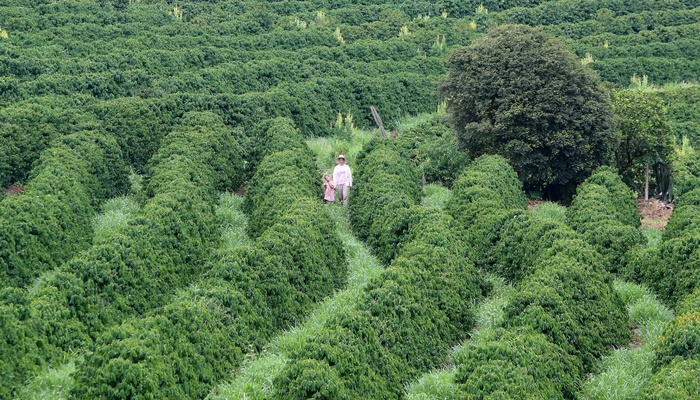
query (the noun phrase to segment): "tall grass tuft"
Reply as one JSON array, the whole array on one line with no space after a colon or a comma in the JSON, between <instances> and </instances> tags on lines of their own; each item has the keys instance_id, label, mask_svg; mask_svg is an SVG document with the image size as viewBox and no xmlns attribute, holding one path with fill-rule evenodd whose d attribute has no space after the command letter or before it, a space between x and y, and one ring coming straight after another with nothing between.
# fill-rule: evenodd
<instances>
[{"instance_id":1,"label":"tall grass tuft","mask_svg":"<svg viewBox=\"0 0 700 400\"><path fill-rule=\"evenodd\" d=\"M110 241L111 235L130 221L139 209L139 205L129 197L123 196L107 200L102 207L102 213L97 215L93 220L94 238L94 243L106 243Z\"/></svg>"},{"instance_id":2,"label":"tall grass tuft","mask_svg":"<svg viewBox=\"0 0 700 400\"><path fill-rule=\"evenodd\" d=\"M437 184L427 184L423 189L423 197L421 203L425 207L431 209L443 209L445 205L451 196L451 191L447 188L441 185Z\"/></svg>"},{"instance_id":3,"label":"tall grass tuft","mask_svg":"<svg viewBox=\"0 0 700 400\"><path fill-rule=\"evenodd\" d=\"M459 398L459 387L454 381L454 377L455 373L454 368L450 367L427 374L423 376L417 381L407 388L407 400L450 400Z\"/></svg>"},{"instance_id":4,"label":"tall grass tuft","mask_svg":"<svg viewBox=\"0 0 700 400\"><path fill-rule=\"evenodd\" d=\"M340 153L347 157L348 163L352 168L354 162L365 144L372 138L376 136L376 132L354 128L348 135L339 135L335 137L321 137L308 139L306 142L310 149L316 154L319 167L323 173L330 173L336 164L335 159Z\"/></svg>"},{"instance_id":5,"label":"tall grass tuft","mask_svg":"<svg viewBox=\"0 0 700 400\"><path fill-rule=\"evenodd\" d=\"M641 229L643 234L647 241L647 247L656 247L660 244L662 237L662 231L656 228L650 227L645 227Z\"/></svg>"},{"instance_id":6,"label":"tall grass tuft","mask_svg":"<svg viewBox=\"0 0 700 400\"><path fill-rule=\"evenodd\" d=\"M244 245L250 244L250 240L247 234L247 217L242 211L243 198L229 193L222 193L219 202L215 210L216 215L219 221L222 233L222 251L227 252Z\"/></svg>"},{"instance_id":7,"label":"tall grass tuft","mask_svg":"<svg viewBox=\"0 0 700 400\"><path fill-rule=\"evenodd\" d=\"M565 222L565 218L566 208L561 205L557 203L549 202L540 203L536 208L532 210L533 213L541 217L551 220L561 222Z\"/></svg>"},{"instance_id":8,"label":"tall grass tuft","mask_svg":"<svg viewBox=\"0 0 700 400\"><path fill-rule=\"evenodd\" d=\"M512 286L506 284L502 278L492 274L487 276L486 280L492 285L491 295L477 306L475 330L471 333L470 341L488 340L493 334L495 329L503 324L505 317L504 309L507 305L513 289ZM455 400L460 399L459 387L455 382L456 368L448 361L447 365L443 368L424 375L416 381L408 385L406 389L406 399L411 400ZM453 349L451 359L460 352L463 346L458 346Z\"/></svg>"},{"instance_id":9,"label":"tall grass tuft","mask_svg":"<svg viewBox=\"0 0 700 400\"><path fill-rule=\"evenodd\" d=\"M652 362L655 356L653 348L662 332L673 317L673 312L659 302L653 294L643 286L616 280L613 287L627 307L630 325L634 330L633 340L629 347L618 349L602 360L600 367L601 373L590 376L582 388L581 399L588 400L631 400L639 397L641 387L652 375Z\"/></svg>"},{"instance_id":10,"label":"tall grass tuft","mask_svg":"<svg viewBox=\"0 0 700 400\"><path fill-rule=\"evenodd\" d=\"M41 400L45 399L60 400L64 400L69 399L69 390L72 385L72 374L76 369L76 363L72 361L57 368L48 368L30 380L25 388L18 394L18 399L25 400Z\"/></svg>"}]
</instances>

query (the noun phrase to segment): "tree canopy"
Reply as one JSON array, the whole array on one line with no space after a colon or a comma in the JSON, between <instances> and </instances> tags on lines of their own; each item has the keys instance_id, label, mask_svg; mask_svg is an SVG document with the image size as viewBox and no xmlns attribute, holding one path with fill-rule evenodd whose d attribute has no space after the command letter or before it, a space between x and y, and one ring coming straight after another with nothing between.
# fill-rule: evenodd
<instances>
[{"instance_id":1,"label":"tree canopy","mask_svg":"<svg viewBox=\"0 0 700 400\"><path fill-rule=\"evenodd\" d=\"M666 117L666 109L662 100L652 92L643 92L636 89L612 92L612 103L615 114L615 126L620 138L619 146L615 150L615 163L626 183L641 192L645 185L645 166L651 166L654 171L652 183L656 186L652 188L654 194L668 192L670 183L667 174L662 174L668 167L673 150L674 143L670 127Z\"/></svg>"},{"instance_id":2,"label":"tree canopy","mask_svg":"<svg viewBox=\"0 0 700 400\"><path fill-rule=\"evenodd\" d=\"M556 199L569 196L575 187L597 167L610 161L616 141L612 128L612 112L609 98L595 73L584 66L576 56L553 37L541 29L520 25L503 25L495 28L469 46L457 50L449 57L450 71L439 87L441 94L446 99L452 122L457 132L459 145L474 157L484 154L500 154L508 159L523 182L526 190L543 192L546 197Z\"/></svg>"}]
</instances>

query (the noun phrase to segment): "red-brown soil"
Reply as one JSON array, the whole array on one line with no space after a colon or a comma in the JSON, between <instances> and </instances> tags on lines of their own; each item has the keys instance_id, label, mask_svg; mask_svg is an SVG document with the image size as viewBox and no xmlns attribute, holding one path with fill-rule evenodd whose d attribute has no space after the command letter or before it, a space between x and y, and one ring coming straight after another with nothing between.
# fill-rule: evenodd
<instances>
[{"instance_id":1,"label":"red-brown soil","mask_svg":"<svg viewBox=\"0 0 700 400\"><path fill-rule=\"evenodd\" d=\"M642 227L651 227L659 229L664 229L673 210L673 203L665 203L657 199L651 199L648 201L641 199L637 199L637 207L642 216Z\"/></svg>"},{"instance_id":2,"label":"red-brown soil","mask_svg":"<svg viewBox=\"0 0 700 400\"><path fill-rule=\"evenodd\" d=\"M15 195L19 194L24 193L25 189L25 186L21 185L17 185L13 184L6 188L5 193L8 195Z\"/></svg>"}]
</instances>

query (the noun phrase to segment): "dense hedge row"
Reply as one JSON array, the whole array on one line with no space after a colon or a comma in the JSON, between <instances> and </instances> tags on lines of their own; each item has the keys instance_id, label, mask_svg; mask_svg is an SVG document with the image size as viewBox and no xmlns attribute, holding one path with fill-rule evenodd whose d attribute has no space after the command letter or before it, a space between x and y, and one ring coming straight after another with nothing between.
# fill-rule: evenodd
<instances>
[{"instance_id":1,"label":"dense hedge row","mask_svg":"<svg viewBox=\"0 0 700 400\"><path fill-rule=\"evenodd\" d=\"M33 164L44 150L58 137L62 135L78 132L85 129L93 129L98 126L98 122L76 108L74 102L66 101L61 102L39 101L35 100L30 102L20 102L0 108L0 128L3 132L0 136L0 187L6 187L11 184L27 182L28 176Z\"/></svg>"},{"instance_id":2,"label":"dense hedge row","mask_svg":"<svg viewBox=\"0 0 700 400\"><path fill-rule=\"evenodd\" d=\"M603 13L599 19L580 20L576 22L565 22L547 26L545 29L556 36L578 39L607 32L619 35L636 33L647 30L653 30L657 27L665 27L695 24L700 22L700 10L694 3L695 8L672 10L665 10L647 11L617 16Z\"/></svg>"},{"instance_id":3,"label":"dense hedge row","mask_svg":"<svg viewBox=\"0 0 700 400\"><path fill-rule=\"evenodd\" d=\"M447 211L454 217L458 224L469 253L469 258L473 260L478 267L489 267L495 263L495 245L502 225L509 215L526 209L527 203L525 196L521 189L522 185L516 174L505 159L499 156L482 156L475 160L470 166L457 180L454 184L453 195L446 206Z\"/></svg>"},{"instance_id":4,"label":"dense hedge row","mask_svg":"<svg viewBox=\"0 0 700 400\"><path fill-rule=\"evenodd\" d=\"M276 397L284 399L401 398L404 384L422 372L440 365L450 347L466 336L474 321L472 303L482 296L481 280L474 266L464 255L464 246L454 229L454 219L440 211L431 212L415 208L414 212L421 215L410 227L404 246L388 268L363 291L353 310L332 317L318 335L293 352L290 359L275 382Z\"/></svg>"},{"instance_id":5,"label":"dense hedge row","mask_svg":"<svg viewBox=\"0 0 700 400\"><path fill-rule=\"evenodd\" d=\"M587 373L592 371L597 360L613 348L627 343L630 335L624 305L612 287L612 278L595 250L564 224L528 213L517 213L505 223L500 236L497 266L511 266L503 270L517 282L516 291L510 298L505 310L504 326L487 339L469 342L455 354L456 381L463 396L475 399L498 398L539 398L558 399L575 398L580 380ZM505 251L511 244L515 245L511 254Z\"/></svg>"},{"instance_id":6,"label":"dense hedge row","mask_svg":"<svg viewBox=\"0 0 700 400\"><path fill-rule=\"evenodd\" d=\"M567 223L575 230L601 254L608 269L612 272L623 271L626 256L629 249L646 244L646 240L639 229L641 218L633 198L633 193L622 181L618 174L611 167L600 167L577 188L577 192L566 212Z\"/></svg>"},{"instance_id":7,"label":"dense hedge row","mask_svg":"<svg viewBox=\"0 0 700 400\"><path fill-rule=\"evenodd\" d=\"M10 323L2 326L2 336L8 340L7 346L3 347L0 378L4 396L8 396L45 362L56 362L73 349L83 348L101 332L130 316L142 314L163 304L176 289L188 283L200 272L212 246L218 241L213 207L218 181L234 182L235 176L214 175L223 171L216 166L239 165L235 158L237 143L230 138L230 132L214 114L187 114L180 126L173 131L171 140L160 149L149 169L152 174L147 189L154 196L147 200L134 220L114 233L110 242L97 244L65 263L55 272L43 274L29 290L10 288L0 293L2 308ZM236 174L233 169L226 167L225 172Z\"/></svg>"},{"instance_id":8,"label":"dense hedge row","mask_svg":"<svg viewBox=\"0 0 700 400\"><path fill-rule=\"evenodd\" d=\"M700 308L696 307L675 318L662 334L654 349L655 354L654 365L654 374L645 384L642 388L642 399L695 399L700 398L700 380L698 376L700 369Z\"/></svg>"},{"instance_id":9,"label":"dense hedge row","mask_svg":"<svg viewBox=\"0 0 700 400\"><path fill-rule=\"evenodd\" d=\"M346 274L345 254L334 225L315 196L315 165L289 168L290 151L271 150L261 164L247 195L255 213L257 204L264 210L267 204L276 204L280 211L267 218L256 241L248 247L221 250L204 278L177 297L175 301L150 312L143 318L133 318L109 330L96 341L94 349L79 367L73 392L76 398L122 398L126 397L183 399L204 398L213 386L239 365L249 351L260 350L273 334L301 320L313 304L323 299L344 283ZM291 146L303 154L309 152L297 132L295 145L287 134L294 131L293 127L279 120L272 123L268 149ZM283 190L284 185L298 188L299 192Z\"/></svg>"},{"instance_id":10,"label":"dense hedge row","mask_svg":"<svg viewBox=\"0 0 700 400\"><path fill-rule=\"evenodd\" d=\"M627 264L627 273L630 278L648 284L663 301L672 306L695 289L700 281L700 236L697 231L700 214L700 189L695 189L681 195L676 202L676 207L662 236L662 240L659 246L646 249L642 248L629 252Z\"/></svg>"},{"instance_id":11,"label":"dense hedge row","mask_svg":"<svg viewBox=\"0 0 700 400\"><path fill-rule=\"evenodd\" d=\"M24 193L7 197L0 202L0 287L11 286L23 287L45 271L54 269L76 253L88 247L92 237L92 219L95 213L94 209L105 199L125 192L128 172L122 159L120 148L112 138L98 132L82 131L62 138L42 153L31 173Z\"/></svg>"},{"instance_id":12,"label":"dense hedge row","mask_svg":"<svg viewBox=\"0 0 700 400\"><path fill-rule=\"evenodd\" d=\"M434 114L432 117L416 126L401 132L398 138L399 145L416 165L420 168L425 183L438 183L450 189L463 169L469 165L469 158L466 153L458 150L456 136L452 128L447 125L443 117Z\"/></svg>"},{"instance_id":13,"label":"dense hedge row","mask_svg":"<svg viewBox=\"0 0 700 400\"><path fill-rule=\"evenodd\" d=\"M350 217L354 230L358 237L370 245L379 259L386 264L399 252L399 245L406 234L411 221L415 218L413 207L419 204L421 194L420 187L420 176L416 167L394 140L377 138L366 144L356 161L353 182L356 182L351 192Z\"/></svg>"},{"instance_id":14,"label":"dense hedge row","mask_svg":"<svg viewBox=\"0 0 700 400\"><path fill-rule=\"evenodd\" d=\"M459 229L468 232L467 239L480 246L477 252L471 243L466 247L483 260L483 264L515 284L516 290L509 298L503 326L487 337L467 342L453 357L457 369L455 381L463 398L481 399L492 398L534 398L563 399L576 397L579 382L585 374L592 371L597 360L615 347L627 343L630 336L624 305L612 287L612 277L598 252L564 222L546 215L525 211L525 199L515 174L502 158L490 156L477 159L456 182L449 208L460 221ZM605 184L616 177L601 173L594 181Z\"/></svg>"}]
</instances>

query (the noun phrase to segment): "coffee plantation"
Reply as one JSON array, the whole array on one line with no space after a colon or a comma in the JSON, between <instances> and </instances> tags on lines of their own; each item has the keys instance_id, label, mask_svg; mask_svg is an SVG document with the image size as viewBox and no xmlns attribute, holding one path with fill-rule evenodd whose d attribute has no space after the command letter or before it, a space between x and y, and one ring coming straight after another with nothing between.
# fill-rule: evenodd
<instances>
[{"instance_id":1,"label":"coffee plantation","mask_svg":"<svg viewBox=\"0 0 700 400\"><path fill-rule=\"evenodd\" d=\"M700 399L700 151L700 11L696 0L318 1L4 0L0 6L0 283L0 399L517 399ZM322 203L322 178L340 153L354 172L349 207ZM674 203L668 224L660 231L637 210L648 180L650 197ZM386 134L380 133L369 107L378 110Z\"/></svg>"}]
</instances>

